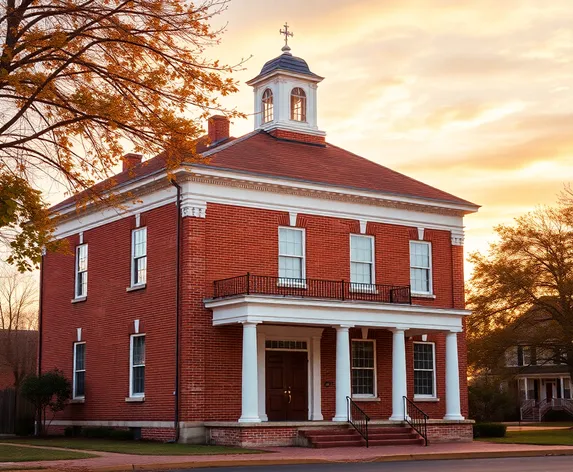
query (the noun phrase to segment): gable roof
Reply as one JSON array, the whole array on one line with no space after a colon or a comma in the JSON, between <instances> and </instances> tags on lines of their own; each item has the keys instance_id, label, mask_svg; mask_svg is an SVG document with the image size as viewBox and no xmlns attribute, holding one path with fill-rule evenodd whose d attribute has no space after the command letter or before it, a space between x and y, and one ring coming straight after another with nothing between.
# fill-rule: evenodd
<instances>
[{"instance_id":1,"label":"gable roof","mask_svg":"<svg viewBox=\"0 0 573 472\"><path fill-rule=\"evenodd\" d=\"M253 175L348 188L397 196L418 198L438 202L470 206L477 210L477 205L385 167L332 144L318 145L277 138L262 130L256 130L237 139L233 138L218 144L213 150L204 146L200 138L197 152L201 153L204 163L190 162L182 163L198 167L218 169ZM100 184L104 189L112 180L114 187L134 182L165 169L165 162L161 154L122 172ZM52 207L52 211L57 211L76 202L86 192L82 192Z\"/></svg>"}]
</instances>

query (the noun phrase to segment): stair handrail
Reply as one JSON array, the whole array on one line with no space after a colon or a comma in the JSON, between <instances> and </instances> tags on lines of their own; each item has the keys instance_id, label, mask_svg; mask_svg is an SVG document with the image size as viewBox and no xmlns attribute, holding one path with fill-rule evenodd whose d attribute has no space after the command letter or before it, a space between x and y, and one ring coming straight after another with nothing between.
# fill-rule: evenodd
<instances>
[{"instance_id":1,"label":"stair handrail","mask_svg":"<svg viewBox=\"0 0 573 472\"><path fill-rule=\"evenodd\" d=\"M563 399L562 406L563 404L563 409L572 415L573 415L573 400L569 399Z\"/></svg>"},{"instance_id":2,"label":"stair handrail","mask_svg":"<svg viewBox=\"0 0 573 472\"><path fill-rule=\"evenodd\" d=\"M361 436L365 439L367 448L369 447L368 430L368 424L370 420L369 416L348 396L346 397L347 403L347 420Z\"/></svg>"},{"instance_id":3,"label":"stair handrail","mask_svg":"<svg viewBox=\"0 0 573 472\"><path fill-rule=\"evenodd\" d=\"M523 402L521 407L520 408L520 418L523 422L525 416L528 414L533 412L533 408L535 407L536 403L537 402L533 399L528 399Z\"/></svg>"},{"instance_id":4,"label":"stair handrail","mask_svg":"<svg viewBox=\"0 0 573 472\"><path fill-rule=\"evenodd\" d=\"M546 413L552 408L552 404L546 399L544 399L538 402L538 414L539 422L541 422Z\"/></svg>"},{"instance_id":5,"label":"stair handrail","mask_svg":"<svg viewBox=\"0 0 573 472\"><path fill-rule=\"evenodd\" d=\"M424 440L424 446L428 446L427 433L427 421L430 417L414 403L405 396L403 396L404 406L404 419ZM412 407L411 414L408 411L408 407Z\"/></svg>"}]
</instances>

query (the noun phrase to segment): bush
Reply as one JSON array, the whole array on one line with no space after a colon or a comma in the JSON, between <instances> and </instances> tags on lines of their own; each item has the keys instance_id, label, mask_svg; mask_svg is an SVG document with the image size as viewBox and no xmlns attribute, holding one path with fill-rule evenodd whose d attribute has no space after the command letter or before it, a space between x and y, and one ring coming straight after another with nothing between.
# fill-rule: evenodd
<instances>
[{"instance_id":1,"label":"bush","mask_svg":"<svg viewBox=\"0 0 573 472\"><path fill-rule=\"evenodd\" d=\"M506 433L506 426L502 424L498 423L476 423L473 427L473 438L492 438L505 437Z\"/></svg>"},{"instance_id":2,"label":"bush","mask_svg":"<svg viewBox=\"0 0 573 472\"><path fill-rule=\"evenodd\" d=\"M499 379L484 377L483 378L475 379L468 388L469 406L469 416L477 422L494 422L507 421L511 419L515 416L515 400L510 393L500 389L500 383Z\"/></svg>"},{"instance_id":3,"label":"bush","mask_svg":"<svg viewBox=\"0 0 573 472\"><path fill-rule=\"evenodd\" d=\"M132 430L115 429L111 431L110 436L111 439L120 440L133 440L134 438L134 434Z\"/></svg>"},{"instance_id":4,"label":"bush","mask_svg":"<svg viewBox=\"0 0 573 472\"><path fill-rule=\"evenodd\" d=\"M83 435L87 438L95 438L99 439L110 438L113 430L113 428L107 427L87 427L83 429Z\"/></svg>"}]
</instances>

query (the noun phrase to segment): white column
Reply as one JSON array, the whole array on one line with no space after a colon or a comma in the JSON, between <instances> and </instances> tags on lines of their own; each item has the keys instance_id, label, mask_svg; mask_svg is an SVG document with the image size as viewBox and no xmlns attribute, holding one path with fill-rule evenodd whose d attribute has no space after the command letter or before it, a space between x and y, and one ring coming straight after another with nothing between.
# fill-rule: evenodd
<instances>
[{"instance_id":1,"label":"white column","mask_svg":"<svg viewBox=\"0 0 573 472\"><path fill-rule=\"evenodd\" d=\"M563 377L561 377L559 378L560 382L560 398L563 399L564 399L564 382Z\"/></svg>"},{"instance_id":2,"label":"white column","mask_svg":"<svg viewBox=\"0 0 573 472\"><path fill-rule=\"evenodd\" d=\"M243 339L242 362L242 414L238 422L260 422L258 406L259 400L258 394L257 337L257 332L256 323L245 322L243 325Z\"/></svg>"},{"instance_id":3,"label":"white column","mask_svg":"<svg viewBox=\"0 0 573 472\"><path fill-rule=\"evenodd\" d=\"M388 419L398 421L404 421L404 402L403 397L407 395L406 361L405 346L405 331L402 329L393 329L392 368L392 416Z\"/></svg>"},{"instance_id":4,"label":"white column","mask_svg":"<svg viewBox=\"0 0 573 472\"><path fill-rule=\"evenodd\" d=\"M458 362L458 353L457 332L450 332L446 334L446 413L444 417L445 420L462 420L465 418L461 415L460 394L459 364Z\"/></svg>"},{"instance_id":5,"label":"white column","mask_svg":"<svg viewBox=\"0 0 573 472\"><path fill-rule=\"evenodd\" d=\"M351 395L350 351L349 332L349 326L337 326L336 353L336 406L335 415L332 421L347 421L347 402L346 397Z\"/></svg>"},{"instance_id":6,"label":"white column","mask_svg":"<svg viewBox=\"0 0 573 472\"><path fill-rule=\"evenodd\" d=\"M258 347L258 399L259 417L261 421L268 421L268 417L266 413L266 338L266 334L260 330L257 331Z\"/></svg>"},{"instance_id":7,"label":"white column","mask_svg":"<svg viewBox=\"0 0 573 472\"><path fill-rule=\"evenodd\" d=\"M323 421L323 416L321 410L321 389L322 385L321 376L321 336L314 336L312 339L311 353L312 381L312 399L311 420L316 421Z\"/></svg>"}]
</instances>

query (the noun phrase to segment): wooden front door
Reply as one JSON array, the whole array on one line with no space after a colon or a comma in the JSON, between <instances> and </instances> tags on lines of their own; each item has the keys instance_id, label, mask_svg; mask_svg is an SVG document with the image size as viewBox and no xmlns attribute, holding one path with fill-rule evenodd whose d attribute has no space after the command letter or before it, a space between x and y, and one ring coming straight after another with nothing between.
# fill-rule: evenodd
<instances>
[{"instance_id":1,"label":"wooden front door","mask_svg":"<svg viewBox=\"0 0 573 472\"><path fill-rule=\"evenodd\" d=\"M308 421L308 357L306 352L272 351L266 351L266 410L269 421Z\"/></svg>"},{"instance_id":2,"label":"wooden front door","mask_svg":"<svg viewBox=\"0 0 573 472\"><path fill-rule=\"evenodd\" d=\"M547 384L546 382L546 397L548 401L552 400L554 397L554 385L552 382L548 382Z\"/></svg>"}]
</instances>

